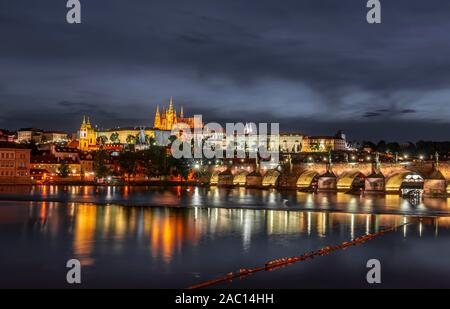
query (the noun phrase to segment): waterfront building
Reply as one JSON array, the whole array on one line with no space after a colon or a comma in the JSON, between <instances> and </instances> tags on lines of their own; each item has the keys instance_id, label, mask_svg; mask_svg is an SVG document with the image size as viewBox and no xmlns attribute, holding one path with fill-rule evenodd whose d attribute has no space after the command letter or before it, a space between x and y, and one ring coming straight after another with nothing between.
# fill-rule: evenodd
<instances>
[{"instance_id":1,"label":"waterfront building","mask_svg":"<svg viewBox=\"0 0 450 309\"><path fill-rule=\"evenodd\" d=\"M80 169L83 174L84 174L85 180L89 180L91 177L93 180L94 174L94 164L93 155L87 152L83 152L79 154Z\"/></svg>"},{"instance_id":2,"label":"waterfront building","mask_svg":"<svg viewBox=\"0 0 450 309\"><path fill-rule=\"evenodd\" d=\"M69 170L69 174L67 180L74 177L80 177L81 171L81 167L80 160L77 158L72 160L68 159L64 159L58 158L50 154L43 154L45 155L33 156L31 159L31 168L34 174L39 175L43 174L43 180L55 180L58 176L60 166L63 161L68 165Z\"/></svg>"},{"instance_id":3,"label":"waterfront building","mask_svg":"<svg viewBox=\"0 0 450 309\"><path fill-rule=\"evenodd\" d=\"M0 142L0 184L26 184L30 183L30 154L31 150L24 147L20 145L13 143L4 142Z\"/></svg>"}]
</instances>

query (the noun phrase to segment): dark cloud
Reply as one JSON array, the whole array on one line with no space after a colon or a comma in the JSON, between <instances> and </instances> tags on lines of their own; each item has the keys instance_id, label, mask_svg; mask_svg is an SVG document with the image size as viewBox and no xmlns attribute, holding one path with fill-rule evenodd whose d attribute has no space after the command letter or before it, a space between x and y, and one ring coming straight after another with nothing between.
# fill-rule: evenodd
<instances>
[{"instance_id":1,"label":"dark cloud","mask_svg":"<svg viewBox=\"0 0 450 309\"><path fill-rule=\"evenodd\" d=\"M382 114L383 113L375 112L366 112L364 115L364 117L368 118L381 116Z\"/></svg>"},{"instance_id":2,"label":"dark cloud","mask_svg":"<svg viewBox=\"0 0 450 309\"><path fill-rule=\"evenodd\" d=\"M282 123L290 123L297 131L307 130L306 123L316 123L317 131L324 127L347 125L349 136L363 134L376 137L380 126L389 123L400 128L400 122L420 122L425 134L432 138L438 124L447 125L450 112L450 62L449 19L450 1L391 1L383 3L382 25L367 25L365 1L303 0L287 0L281 3L271 0L228 1L222 0L172 1L136 0L131 4L122 0L98 1L82 1L82 25L67 25L65 1L53 0L44 1L0 0L0 105L5 106L9 117L0 120L0 125L14 128L27 122L42 123L57 129L76 130L77 121L70 119L62 122L58 117L79 118L81 114L88 113L102 125L132 125L131 121L150 122L156 105L167 101L173 95L178 104L183 104L188 113L201 112L209 122L243 115L250 121L259 121L267 110L271 111L269 119ZM290 122L291 118L308 120ZM416 132L410 129L411 139Z\"/></svg>"}]
</instances>

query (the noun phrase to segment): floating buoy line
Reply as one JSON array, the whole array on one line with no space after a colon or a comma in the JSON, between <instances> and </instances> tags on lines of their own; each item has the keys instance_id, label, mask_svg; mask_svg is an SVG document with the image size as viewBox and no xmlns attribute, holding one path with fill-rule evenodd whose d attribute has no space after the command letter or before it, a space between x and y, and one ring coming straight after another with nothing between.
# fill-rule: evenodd
<instances>
[{"instance_id":1,"label":"floating buoy line","mask_svg":"<svg viewBox=\"0 0 450 309\"><path fill-rule=\"evenodd\" d=\"M312 259L315 257L326 255L334 251L347 249L349 247L363 244L387 233L392 232L409 224L410 223L404 223L404 224L390 228L381 230L375 233L367 234L356 238L351 241L340 243L342 244L331 246L327 246L318 250L306 253L302 255L291 257L278 259L266 262L263 266L252 268L242 268L235 272L232 272L212 280L206 281L202 283L190 286L186 289L198 289L207 287L235 279L242 279L255 273L263 271L270 271L296 263Z\"/></svg>"}]
</instances>

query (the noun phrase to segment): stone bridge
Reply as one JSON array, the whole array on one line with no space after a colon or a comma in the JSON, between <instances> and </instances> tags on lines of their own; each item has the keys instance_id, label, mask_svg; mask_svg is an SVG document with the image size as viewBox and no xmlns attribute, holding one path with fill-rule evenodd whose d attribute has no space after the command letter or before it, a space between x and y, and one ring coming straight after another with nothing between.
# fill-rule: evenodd
<instances>
[{"instance_id":1,"label":"stone bridge","mask_svg":"<svg viewBox=\"0 0 450 309\"><path fill-rule=\"evenodd\" d=\"M283 168L268 170L256 170L253 164L227 167L223 166L213 167L209 173L209 181L210 185L227 186L270 187L284 189L335 191L350 191L358 185L367 193L400 193L405 181L421 190L424 194L432 196L445 196L450 190L450 162L439 163L438 172L432 162L414 162L409 163L381 163L378 173L374 173L375 167L373 163L333 163L330 169L326 163L305 163L295 164L290 168Z\"/></svg>"}]
</instances>

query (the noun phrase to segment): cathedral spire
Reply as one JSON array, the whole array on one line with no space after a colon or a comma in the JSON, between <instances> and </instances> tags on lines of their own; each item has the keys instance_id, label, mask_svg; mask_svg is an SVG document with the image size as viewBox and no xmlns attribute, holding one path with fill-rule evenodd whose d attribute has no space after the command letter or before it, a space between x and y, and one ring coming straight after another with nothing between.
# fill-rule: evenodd
<instances>
[{"instance_id":1,"label":"cathedral spire","mask_svg":"<svg viewBox=\"0 0 450 309\"><path fill-rule=\"evenodd\" d=\"M183 106L181 106L180 111L180 118L184 118L184 113Z\"/></svg>"},{"instance_id":2,"label":"cathedral spire","mask_svg":"<svg viewBox=\"0 0 450 309\"><path fill-rule=\"evenodd\" d=\"M83 120L82 124L85 125L86 123L86 117L87 116L83 115Z\"/></svg>"},{"instance_id":3,"label":"cathedral spire","mask_svg":"<svg viewBox=\"0 0 450 309\"><path fill-rule=\"evenodd\" d=\"M159 107L159 105L157 105L157 107L154 120L154 128L160 128L161 124L161 117Z\"/></svg>"},{"instance_id":4,"label":"cathedral spire","mask_svg":"<svg viewBox=\"0 0 450 309\"><path fill-rule=\"evenodd\" d=\"M173 97L171 97L170 100L169 109L169 113L173 113Z\"/></svg>"}]
</instances>

